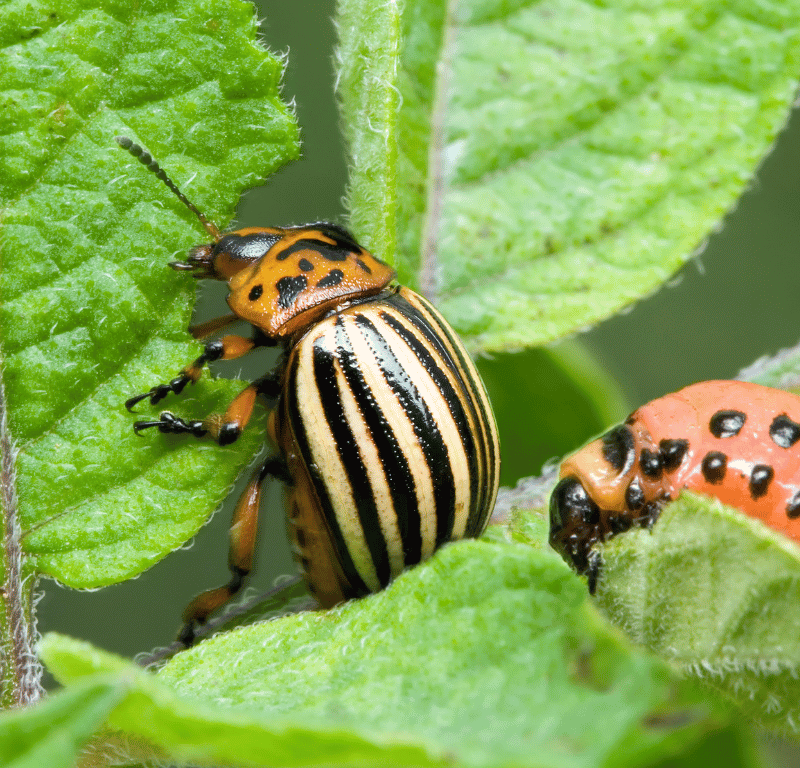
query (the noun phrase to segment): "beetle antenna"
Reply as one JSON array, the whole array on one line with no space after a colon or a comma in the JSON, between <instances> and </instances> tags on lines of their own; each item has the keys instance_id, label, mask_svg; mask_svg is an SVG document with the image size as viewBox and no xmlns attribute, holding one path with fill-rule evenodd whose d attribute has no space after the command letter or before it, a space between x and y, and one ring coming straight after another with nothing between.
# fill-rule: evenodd
<instances>
[{"instance_id":1,"label":"beetle antenna","mask_svg":"<svg viewBox=\"0 0 800 768\"><path fill-rule=\"evenodd\" d=\"M194 205L169 177L149 152L126 136L116 136L115 139L118 144L136 158L152 172L183 202L186 207L196 215L204 228L216 243L222 235L216 225L208 220L204 214Z\"/></svg>"}]
</instances>

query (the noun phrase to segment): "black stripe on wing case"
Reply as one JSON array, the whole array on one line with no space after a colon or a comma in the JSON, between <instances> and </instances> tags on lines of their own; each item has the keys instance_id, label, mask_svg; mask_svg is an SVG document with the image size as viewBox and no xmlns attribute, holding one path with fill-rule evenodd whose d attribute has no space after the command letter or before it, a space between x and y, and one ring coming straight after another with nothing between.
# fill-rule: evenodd
<instances>
[{"instance_id":1,"label":"black stripe on wing case","mask_svg":"<svg viewBox=\"0 0 800 768\"><path fill-rule=\"evenodd\" d=\"M311 452L306 429L299 407L297 391L297 370L300 360L297 356L288 372L285 392L288 399L287 410L290 416L293 434L315 488L322 510L322 515L328 524L339 561L346 583L342 585L347 597L356 597L365 595L371 592L359 574L351 557L335 515L327 484L315 469L314 458Z\"/></svg>"},{"instance_id":2,"label":"black stripe on wing case","mask_svg":"<svg viewBox=\"0 0 800 768\"><path fill-rule=\"evenodd\" d=\"M425 336L426 340L445 360L449 361L462 389L461 402L469 405L475 427L476 446L481 450L476 451L480 464L481 471L475 475L479 484L465 532L465 536L478 536L482 531L489 513L498 480L496 447L490 426L493 422L493 416L485 396L485 391L471 360L465 357L454 334L445 321L432 306L418 295L410 294L422 305L418 307L406 297L407 288L386 300L399 311ZM446 338L453 353L445 346L441 337Z\"/></svg>"},{"instance_id":3,"label":"black stripe on wing case","mask_svg":"<svg viewBox=\"0 0 800 768\"><path fill-rule=\"evenodd\" d=\"M478 485L479 469L478 447L465 410L463 400L453 387L440 362L450 368L458 380L460 371L456 370L452 360L449 356L439 356L438 361L411 331L388 312L383 310L381 317L403 340L428 373L447 404L452 419L458 431L468 462L469 477L470 519L480 496Z\"/></svg>"},{"instance_id":4,"label":"black stripe on wing case","mask_svg":"<svg viewBox=\"0 0 800 768\"><path fill-rule=\"evenodd\" d=\"M455 519L455 485L447 446L429 409L389 343L379 332L371 320L363 315L358 315L355 320L379 363L385 380L397 397L415 432L429 468L433 484L437 526L436 549L450 539Z\"/></svg>"},{"instance_id":5,"label":"black stripe on wing case","mask_svg":"<svg viewBox=\"0 0 800 768\"><path fill-rule=\"evenodd\" d=\"M318 389L326 421L333 437L333 442L344 466L344 470L351 487L357 512L378 580L384 586L389 583L391 572L387 548L378 519L379 514L375 501L375 495L364 466L364 462L341 402L334 365L334 355L315 341L313 351L315 382ZM341 316L336 320L336 345L338 354L342 338L346 334ZM334 520L336 515L331 511Z\"/></svg>"},{"instance_id":6,"label":"black stripe on wing case","mask_svg":"<svg viewBox=\"0 0 800 768\"><path fill-rule=\"evenodd\" d=\"M404 452L386 417L382 403L381 393L374 393L365 379L351 341L343 326L337 323L336 336L336 347L344 375L368 428L387 481L401 538L405 565L412 565L420 562L422 554L422 524L418 503L416 487L409 463L409 459ZM371 524L379 527L379 522L376 518ZM366 366L374 361L363 361Z\"/></svg>"}]
</instances>

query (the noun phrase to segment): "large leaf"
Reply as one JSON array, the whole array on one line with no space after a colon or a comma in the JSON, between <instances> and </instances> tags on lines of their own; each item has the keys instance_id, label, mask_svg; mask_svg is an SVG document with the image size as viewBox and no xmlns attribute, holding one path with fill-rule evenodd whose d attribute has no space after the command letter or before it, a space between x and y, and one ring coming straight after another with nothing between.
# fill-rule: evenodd
<instances>
[{"instance_id":1,"label":"large leaf","mask_svg":"<svg viewBox=\"0 0 800 768\"><path fill-rule=\"evenodd\" d=\"M438 300L444 312L475 349L494 350L552 340L602 318L657 288L683 263L739 195L783 123L794 97L800 65L800 2L780 0L621 2L593 4L569 0L441 3L435 0L408 0L399 23L397 4L342 0L340 29L343 72L339 88L352 147L351 214L357 235L383 255L391 256L396 243L401 278Z\"/></svg>"},{"instance_id":2,"label":"large leaf","mask_svg":"<svg viewBox=\"0 0 800 768\"><path fill-rule=\"evenodd\" d=\"M388 590L330 612L299 615L237 630L178 655L159 673L158 682L131 674L139 694L112 715L112 726L145 737L170 753L244 765L354 765L360 759L376 765L458 765L568 767L655 765L670 755L676 766L706 766L697 757L711 736L732 766L753 764L716 698L671 675L666 666L629 645L594 612L579 581L551 551L507 543L463 542L442 549L431 561L399 577ZM121 667L121 662L61 638L48 637L43 646L43 659L62 682Z\"/></svg>"},{"instance_id":3,"label":"large leaf","mask_svg":"<svg viewBox=\"0 0 800 768\"><path fill-rule=\"evenodd\" d=\"M277 95L282 65L258 44L252 6L239 0L148 0L135 4L98 0L94 2L6 2L0 22L0 42L9 52L0 82L4 95L0 149L0 200L2 204L0 339L9 433L19 450L16 479L23 547L37 569L73 586L94 587L136 574L185 541L198 529L260 445L260 418L240 442L228 448L152 434L137 439L123 402L129 397L170 379L202 349L186 335L194 292L193 279L168 269L167 263L208 238L194 218L167 189L113 141L116 134L128 134L144 143L205 213L220 225L227 223L241 190L297 154L297 126ZM242 384L203 381L179 402L164 404L193 419L221 409ZM158 412L145 404L138 409L146 418Z\"/></svg>"}]
</instances>

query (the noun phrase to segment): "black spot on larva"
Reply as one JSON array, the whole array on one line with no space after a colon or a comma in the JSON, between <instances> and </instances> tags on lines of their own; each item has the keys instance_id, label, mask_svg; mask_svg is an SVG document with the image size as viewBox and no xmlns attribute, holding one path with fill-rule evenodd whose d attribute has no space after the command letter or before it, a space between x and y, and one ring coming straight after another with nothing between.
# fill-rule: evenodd
<instances>
[{"instance_id":1,"label":"black spot on larva","mask_svg":"<svg viewBox=\"0 0 800 768\"><path fill-rule=\"evenodd\" d=\"M364 261L359 258L356 259L356 264L364 271L368 274L371 274L371 269Z\"/></svg>"},{"instance_id":2,"label":"black spot on larva","mask_svg":"<svg viewBox=\"0 0 800 768\"><path fill-rule=\"evenodd\" d=\"M701 469L703 476L707 482L714 484L720 483L724 479L727 468L727 457L724 453L716 451L711 451L704 457L701 465Z\"/></svg>"},{"instance_id":3,"label":"black spot on larva","mask_svg":"<svg viewBox=\"0 0 800 768\"><path fill-rule=\"evenodd\" d=\"M786 513L789 518L794 519L800 517L800 491L797 491L788 502L786 508Z\"/></svg>"},{"instance_id":4,"label":"black spot on larva","mask_svg":"<svg viewBox=\"0 0 800 768\"><path fill-rule=\"evenodd\" d=\"M631 467L635 458L635 451L633 434L627 426L621 425L607 432L602 438L603 446L602 450L604 458L609 462L616 471L623 473Z\"/></svg>"},{"instance_id":5,"label":"black spot on larva","mask_svg":"<svg viewBox=\"0 0 800 768\"><path fill-rule=\"evenodd\" d=\"M665 439L660 441L659 448L663 466L666 472L671 472L679 467L689 447L688 441L684 439Z\"/></svg>"},{"instance_id":6,"label":"black spot on larva","mask_svg":"<svg viewBox=\"0 0 800 768\"><path fill-rule=\"evenodd\" d=\"M255 301L261 297L263 293L263 284L258 284L253 287L250 291L248 297L250 301Z\"/></svg>"},{"instance_id":7,"label":"black spot on larva","mask_svg":"<svg viewBox=\"0 0 800 768\"><path fill-rule=\"evenodd\" d=\"M753 467L750 477L749 484L749 489L752 499L755 500L764 496L768 492L770 483L774 477L774 469L768 465L759 464Z\"/></svg>"},{"instance_id":8,"label":"black spot on larva","mask_svg":"<svg viewBox=\"0 0 800 768\"><path fill-rule=\"evenodd\" d=\"M343 270L338 269L333 269L317 283L315 287L321 289L333 287L340 284L344 276Z\"/></svg>"},{"instance_id":9,"label":"black spot on larva","mask_svg":"<svg viewBox=\"0 0 800 768\"><path fill-rule=\"evenodd\" d=\"M769 432L772 439L778 446L787 449L792 447L800 438L800 424L792 420L785 414L781 414L772 421Z\"/></svg>"},{"instance_id":10,"label":"black spot on larva","mask_svg":"<svg viewBox=\"0 0 800 768\"><path fill-rule=\"evenodd\" d=\"M728 438L736 436L740 431L744 425L746 420L746 414L740 411L732 410L719 410L711 418L709 424L709 428L712 434L717 438Z\"/></svg>"},{"instance_id":11,"label":"black spot on larva","mask_svg":"<svg viewBox=\"0 0 800 768\"><path fill-rule=\"evenodd\" d=\"M308 272L313 270L314 266L312 262L302 257L298 263L298 267L304 272Z\"/></svg>"},{"instance_id":12,"label":"black spot on larva","mask_svg":"<svg viewBox=\"0 0 800 768\"><path fill-rule=\"evenodd\" d=\"M649 478L656 479L661 476L663 469L662 457L660 453L644 448L640 453L639 462L643 474Z\"/></svg>"},{"instance_id":13,"label":"black spot on larva","mask_svg":"<svg viewBox=\"0 0 800 768\"><path fill-rule=\"evenodd\" d=\"M300 293L307 287L307 278L303 275L297 276L287 276L282 278L275 284L279 294L278 303L281 308L286 309L290 307L295 301Z\"/></svg>"},{"instance_id":14,"label":"black spot on larva","mask_svg":"<svg viewBox=\"0 0 800 768\"><path fill-rule=\"evenodd\" d=\"M641 487L636 479L629 484L629 485L626 491L625 498L626 504L629 509L634 512L641 510L645 504L645 497Z\"/></svg>"}]
</instances>

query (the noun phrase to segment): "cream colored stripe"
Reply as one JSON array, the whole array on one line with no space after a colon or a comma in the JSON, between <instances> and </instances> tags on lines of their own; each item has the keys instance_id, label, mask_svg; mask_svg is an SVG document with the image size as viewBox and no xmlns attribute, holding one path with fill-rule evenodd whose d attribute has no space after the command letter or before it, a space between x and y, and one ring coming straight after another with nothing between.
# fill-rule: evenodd
<instances>
[{"instance_id":1,"label":"cream colored stripe","mask_svg":"<svg viewBox=\"0 0 800 768\"><path fill-rule=\"evenodd\" d=\"M378 523L386 543L392 575L397 575L404 569L405 565L401 536L392 502L391 491L375 444L352 391L347 383L338 361L336 365L337 380L345 417L352 432L373 494L378 516ZM351 316L341 316L362 370L375 368L378 364L371 352L366 346ZM382 393L372 390L380 406ZM357 567L361 573L360 561L355 561ZM366 581L367 575L361 574Z\"/></svg>"},{"instance_id":2,"label":"cream colored stripe","mask_svg":"<svg viewBox=\"0 0 800 768\"><path fill-rule=\"evenodd\" d=\"M332 432L325 418L320 393L316 385L313 361L314 345L320 345L332 349L335 342L334 337L335 329L332 323L326 323L314 340L306 338L301 345L301 353L298 363L297 382L298 408L305 427L311 455L317 471L324 479L339 527L352 559L367 587L374 592L381 588L360 520L346 470L335 444ZM336 374L340 392L348 387L337 365Z\"/></svg>"},{"instance_id":3,"label":"cream colored stripe","mask_svg":"<svg viewBox=\"0 0 800 768\"><path fill-rule=\"evenodd\" d=\"M375 363L363 366L362 371L366 384L374 395L389 428L394 434L400 448L406 458L413 479L418 507L421 519L421 552L423 560L431 556L434 550L436 535L435 499L431 474L425 456L415 432L411 421L381 373L381 367L361 332L352 334L351 341L358 358ZM398 555L404 560L399 529L395 539L385 534L392 563ZM358 313L368 316L379 331L385 331L385 324L381 319L378 312L371 312L368 307L362 307Z\"/></svg>"},{"instance_id":4,"label":"cream colored stripe","mask_svg":"<svg viewBox=\"0 0 800 768\"><path fill-rule=\"evenodd\" d=\"M474 406L468 409L468 416L472 424L473 408L478 423L473 425L476 442L481 449L478 457L479 475L478 479L479 487L483 486L485 525L494 506L498 490L500 453L499 437L490 401L483 382L469 354L457 334L431 304L410 289L402 288L400 294L426 318L439 337L461 373L461 377L473 400ZM482 418L481 406L487 416L486 420ZM460 353L463 364L459 363L459 356L456 352Z\"/></svg>"},{"instance_id":5,"label":"cream colored stripe","mask_svg":"<svg viewBox=\"0 0 800 768\"><path fill-rule=\"evenodd\" d=\"M404 370L417 388L434 419L447 449L454 482L455 493L454 520L452 538L457 539L463 537L470 512L471 505L469 465L458 427L452 415L447 401L441 392L436 382L420 360L414 354L398 354L404 366ZM378 319L378 327L392 348L405 352L409 349L405 341L383 319ZM385 309L412 334L425 343L408 320L392 308ZM427 346L440 371L446 374L447 370L438 354Z\"/></svg>"}]
</instances>

